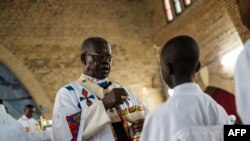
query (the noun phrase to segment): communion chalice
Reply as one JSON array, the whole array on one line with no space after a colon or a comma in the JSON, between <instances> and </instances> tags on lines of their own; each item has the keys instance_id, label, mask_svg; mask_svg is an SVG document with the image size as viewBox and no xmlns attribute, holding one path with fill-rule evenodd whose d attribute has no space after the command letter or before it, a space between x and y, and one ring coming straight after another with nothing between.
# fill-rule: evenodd
<instances>
[{"instance_id":1,"label":"communion chalice","mask_svg":"<svg viewBox=\"0 0 250 141\"><path fill-rule=\"evenodd\" d=\"M136 105L138 106L133 106L126 108L122 110L122 113L126 120L131 123L138 123L140 120L145 118L145 109L143 105ZM141 132L140 134L140 132L136 132L132 138L134 140L139 140Z\"/></svg>"}]
</instances>

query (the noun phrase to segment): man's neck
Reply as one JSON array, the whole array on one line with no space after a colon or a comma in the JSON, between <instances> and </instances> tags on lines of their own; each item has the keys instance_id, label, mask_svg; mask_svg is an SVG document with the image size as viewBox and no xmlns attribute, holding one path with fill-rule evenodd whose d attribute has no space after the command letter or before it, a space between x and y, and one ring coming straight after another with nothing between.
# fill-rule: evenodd
<instances>
[{"instance_id":1,"label":"man's neck","mask_svg":"<svg viewBox=\"0 0 250 141\"><path fill-rule=\"evenodd\" d=\"M104 82L108 80L107 78L103 79L101 79L101 80L88 75L84 74L84 75L92 81L97 84L100 83Z\"/></svg>"},{"instance_id":2,"label":"man's neck","mask_svg":"<svg viewBox=\"0 0 250 141\"><path fill-rule=\"evenodd\" d=\"M181 77L179 77L175 79L174 83L174 87L175 87L184 83L187 83L194 82L193 77L189 77L183 76Z\"/></svg>"},{"instance_id":3,"label":"man's neck","mask_svg":"<svg viewBox=\"0 0 250 141\"><path fill-rule=\"evenodd\" d=\"M24 115L23 114L24 118L29 119L31 119L33 117L29 118L28 116Z\"/></svg>"}]
</instances>

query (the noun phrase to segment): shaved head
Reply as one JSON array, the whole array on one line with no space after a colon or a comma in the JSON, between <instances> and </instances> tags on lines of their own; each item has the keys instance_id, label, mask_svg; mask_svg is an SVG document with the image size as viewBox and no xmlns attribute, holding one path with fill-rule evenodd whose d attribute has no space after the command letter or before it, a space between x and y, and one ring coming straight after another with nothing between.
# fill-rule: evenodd
<instances>
[{"instance_id":1,"label":"shaved head","mask_svg":"<svg viewBox=\"0 0 250 141\"><path fill-rule=\"evenodd\" d=\"M170 85L174 85L172 81L169 76L174 74L174 77L184 77L182 78L189 77L193 77L193 76L197 70L197 68L199 65L199 48L197 43L193 38L189 36L182 35L173 38L168 41L163 47L163 48L161 52L161 61L162 75L164 79L167 84L170 83Z\"/></svg>"}]
</instances>

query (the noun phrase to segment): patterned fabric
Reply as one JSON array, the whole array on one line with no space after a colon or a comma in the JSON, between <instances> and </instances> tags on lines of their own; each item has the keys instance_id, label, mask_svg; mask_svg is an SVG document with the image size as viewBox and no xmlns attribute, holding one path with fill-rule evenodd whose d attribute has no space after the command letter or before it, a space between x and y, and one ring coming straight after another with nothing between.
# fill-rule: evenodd
<instances>
[{"instance_id":1,"label":"patterned fabric","mask_svg":"<svg viewBox=\"0 0 250 141\"><path fill-rule=\"evenodd\" d=\"M106 80L105 82L99 83L97 84L100 86L105 89L109 87L110 85L110 81L109 84Z\"/></svg>"},{"instance_id":2,"label":"patterned fabric","mask_svg":"<svg viewBox=\"0 0 250 141\"><path fill-rule=\"evenodd\" d=\"M68 123L68 125L70 129L72 136L72 137L71 141L77 141L78 132L80 124L81 115L81 111L77 113L69 116L66 116L66 119Z\"/></svg>"},{"instance_id":3,"label":"patterned fabric","mask_svg":"<svg viewBox=\"0 0 250 141\"><path fill-rule=\"evenodd\" d=\"M117 112L121 120L122 125L123 123L123 127L125 130L126 134L128 138L128 141L131 141L130 132L129 128L130 130L128 123L122 115L120 111L118 109Z\"/></svg>"},{"instance_id":4,"label":"patterned fabric","mask_svg":"<svg viewBox=\"0 0 250 141\"><path fill-rule=\"evenodd\" d=\"M91 103L90 99L95 99L93 95L88 96L88 92L84 89L82 89L82 93L83 97L78 98L80 99L80 101L86 100L86 105L91 106L92 105L92 101Z\"/></svg>"},{"instance_id":5,"label":"patterned fabric","mask_svg":"<svg viewBox=\"0 0 250 141\"><path fill-rule=\"evenodd\" d=\"M70 91L71 90L75 91L74 90L72 86L68 86L66 87L65 88Z\"/></svg>"},{"instance_id":6,"label":"patterned fabric","mask_svg":"<svg viewBox=\"0 0 250 141\"><path fill-rule=\"evenodd\" d=\"M115 140L116 141L122 140L123 139L118 139L118 136L121 136L123 134L125 134L127 137L127 141L131 141L131 139L129 135L130 135L129 132L130 132L129 130L129 126L127 122L123 117L121 113L120 113L118 109L116 109L117 112L121 121L121 124L123 125L121 125L124 130L120 130L119 128L118 134L119 134L121 135L117 135L117 134L114 128L116 128L112 122L111 126L112 130ZM98 84L99 86L105 89L109 87L110 84L112 84L110 81L109 84L106 80L105 82L99 83ZM121 133L121 132L125 132L126 133Z\"/></svg>"}]
</instances>

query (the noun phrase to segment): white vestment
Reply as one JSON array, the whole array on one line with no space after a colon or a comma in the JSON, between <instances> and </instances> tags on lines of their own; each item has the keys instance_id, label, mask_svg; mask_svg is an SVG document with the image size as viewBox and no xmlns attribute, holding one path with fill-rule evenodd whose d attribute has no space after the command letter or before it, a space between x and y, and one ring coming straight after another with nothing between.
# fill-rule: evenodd
<instances>
[{"instance_id":1,"label":"white vestment","mask_svg":"<svg viewBox=\"0 0 250 141\"><path fill-rule=\"evenodd\" d=\"M112 131L111 122L114 121L119 121L119 116L117 113L116 109L106 111L103 104L101 100L104 96L105 93L116 87L122 87L115 83L114 83L106 89L104 89L95 83L88 77L82 74L78 81L72 82L59 90L56 96L53 113L53 140L56 141L115 141L114 136ZM127 104L132 105L143 105L129 90L125 88L128 94ZM121 107L122 109L126 107L126 102Z\"/></svg>"},{"instance_id":2,"label":"white vestment","mask_svg":"<svg viewBox=\"0 0 250 141\"><path fill-rule=\"evenodd\" d=\"M15 119L8 114L7 114L5 109L3 105L1 103L0 105L0 141L28 141L27 136L24 129L20 123Z\"/></svg>"},{"instance_id":3,"label":"white vestment","mask_svg":"<svg viewBox=\"0 0 250 141\"><path fill-rule=\"evenodd\" d=\"M197 84L193 83L185 83L175 87L173 96L168 100L161 106L147 116L144 123L143 129L140 140L143 141L173 141L173 137L176 132L187 127L197 126L214 125L222 125L228 123L228 116L225 110L219 105L208 95L204 93Z\"/></svg>"},{"instance_id":4,"label":"white vestment","mask_svg":"<svg viewBox=\"0 0 250 141\"><path fill-rule=\"evenodd\" d=\"M248 40L245 44L243 50L238 57L235 68L235 81L236 99L236 103L237 111L241 119L244 124L250 124L250 40Z\"/></svg>"},{"instance_id":5,"label":"white vestment","mask_svg":"<svg viewBox=\"0 0 250 141\"><path fill-rule=\"evenodd\" d=\"M32 118L27 118L24 114L22 117L17 120L23 125L23 126L26 131L26 132L30 132L31 131L36 132L41 131L41 129L38 122L34 119Z\"/></svg>"},{"instance_id":6,"label":"white vestment","mask_svg":"<svg viewBox=\"0 0 250 141\"><path fill-rule=\"evenodd\" d=\"M51 132L53 131L42 131L39 125L38 121L36 121L36 120L32 118L27 118L24 114L22 117L17 120L23 125L23 127L27 133L28 137L30 141L50 141L51 139L52 134Z\"/></svg>"}]
</instances>

